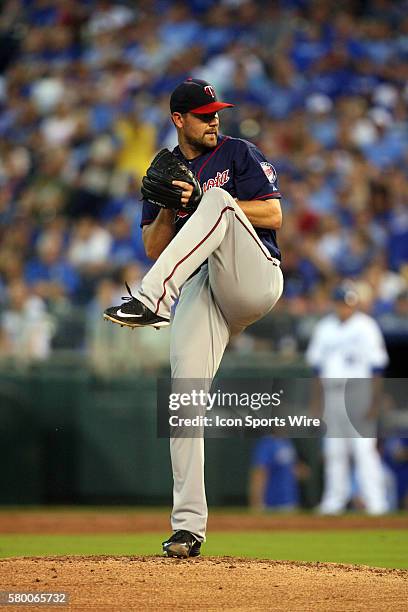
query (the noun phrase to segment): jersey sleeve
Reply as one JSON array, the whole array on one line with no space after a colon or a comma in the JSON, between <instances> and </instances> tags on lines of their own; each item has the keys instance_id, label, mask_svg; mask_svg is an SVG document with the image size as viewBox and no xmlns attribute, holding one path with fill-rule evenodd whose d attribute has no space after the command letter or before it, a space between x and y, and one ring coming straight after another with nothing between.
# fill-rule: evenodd
<instances>
[{"instance_id":1,"label":"jersey sleeve","mask_svg":"<svg viewBox=\"0 0 408 612\"><path fill-rule=\"evenodd\" d=\"M278 188L277 176L275 168L268 161L257 147L251 143L242 140L237 143L237 149L234 155L234 184L236 193L236 197L240 200L252 200L257 199L262 200L275 198L279 199L281 195Z\"/></svg>"},{"instance_id":2,"label":"jersey sleeve","mask_svg":"<svg viewBox=\"0 0 408 612\"><path fill-rule=\"evenodd\" d=\"M306 350L305 357L307 363L314 370L316 374L319 374L323 364L323 347L322 328L320 324L318 324L315 329L309 342L309 344Z\"/></svg>"},{"instance_id":3,"label":"jersey sleeve","mask_svg":"<svg viewBox=\"0 0 408 612\"><path fill-rule=\"evenodd\" d=\"M151 224L155 220L160 211L160 206L156 205L145 200L143 200L142 216L141 217L140 227Z\"/></svg>"},{"instance_id":4,"label":"jersey sleeve","mask_svg":"<svg viewBox=\"0 0 408 612\"><path fill-rule=\"evenodd\" d=\"M371 368L374 373L380 373L385 369L389 361L389 359L382 333L376 321L370 319L365 327L365 339L366 353L369 358Z\"/></svg>"},{"instance_id":5,"label":"jersey sleeve","mask_svg":"<svg viewBox=\"0 0 408 612\"><path fill-rule=\"evenodd\" d=\"M273 458L274 448L273 450L273 445L270 444L270 440L267 438L261 438L258 442L254 449L252 457L252 468L263 467L267 468L270 464Z\"/></svg>"}]
</instances>

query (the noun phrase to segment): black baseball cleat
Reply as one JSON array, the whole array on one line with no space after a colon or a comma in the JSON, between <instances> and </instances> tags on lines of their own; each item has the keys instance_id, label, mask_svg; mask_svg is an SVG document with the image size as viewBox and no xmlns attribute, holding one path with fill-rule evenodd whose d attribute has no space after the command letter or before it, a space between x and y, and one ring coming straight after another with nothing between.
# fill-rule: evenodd
<instances>
[{"instance_id":1,"label":"black baseball cleat","mask_svg":"<svg viewBox=\"0 0 408 612\"><path fill-rule=\"evenodd\" d=\"M124 303L119 306L114 306L105 310L103 315L104 319L109 320L122 326L127 326L133 328L150 326L158 329L169 325L170 321L154 313L139 300L133 296L127 283L125 283L129 296L123 297Z\"/></svg>"},{"instance_id":2,"label":"black baseball cleat","mask_svg":"<svg viewBox=\"0 0 408 612\"><path fill-rule=\"evenodd\" d=\"M197 540L196 536L190 532L185 530L178 530L170 538L162 543L164 554L170 557L186 558L191 557L195 557L200 556L201 542Z\"/></svg>"}]
</instances>

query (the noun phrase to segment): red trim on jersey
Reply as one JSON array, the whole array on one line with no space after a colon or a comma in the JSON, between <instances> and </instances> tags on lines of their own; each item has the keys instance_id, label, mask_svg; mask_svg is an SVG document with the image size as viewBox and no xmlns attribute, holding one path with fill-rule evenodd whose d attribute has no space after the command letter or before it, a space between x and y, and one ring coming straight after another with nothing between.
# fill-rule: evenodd
<instances>
[{"instance_id":1,"label":"red trim on jersey","mask_svg":"<svg viewBox=\"0 0 408 612\"><path fill-rule=\"evenodd\" d=\"M254 200L267 199L270 197L268 196L273 196L276 198L280 198L281 196L282 195L278 192L274 192L274 193L264 195L253 198Z\"/></svg>"},{"instance_id":2,"label":"red trim on jersey","mask_svg":"<svg viewBox=\"0 0 408 612\"><path fill-rule=\"evenodd\" d=\"M210 160L212 157L229 138L227 135L221 142L220 142L211 154L207 159L202 165L197 174L197 179L200 180L200 176L202 171L206 165Z\"/></svg>"},{"instance_id":3,"label":"red trim on jersey","mask_svg":"<svg viewBox=\"0 0 408 612\"><path fill-rule=\"evenodd\" d=\"M157 303L155 314L158 314L158 310L161 302L164 298L166 294L166 283L171 279L175 272L178 267L204 243L215 230L219 224L221 220L224 213L228 210L234 211L233 207L226 206L221 212L219 217L214 225L205 237L185 256L178 262L177 262L169 276L163 281L163 292Z\"/></svg>"}]
</instances>

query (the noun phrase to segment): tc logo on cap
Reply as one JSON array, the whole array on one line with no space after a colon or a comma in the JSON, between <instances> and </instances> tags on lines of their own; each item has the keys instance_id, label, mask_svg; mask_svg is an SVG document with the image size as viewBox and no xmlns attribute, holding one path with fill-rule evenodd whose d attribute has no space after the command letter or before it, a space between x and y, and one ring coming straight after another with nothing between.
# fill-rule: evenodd
<instances>
[{"instance_id":1,"label":"tc logo on cap","mask_svg":"<svg viewBox=\"0 0 408 612\"><path fill-rule=\"evenodd\" d=\"M204 91L205 93L213 98L215 98L215 92L214 88L210 85L206 85L204 88Z\"/></svg>"}]
</instances>

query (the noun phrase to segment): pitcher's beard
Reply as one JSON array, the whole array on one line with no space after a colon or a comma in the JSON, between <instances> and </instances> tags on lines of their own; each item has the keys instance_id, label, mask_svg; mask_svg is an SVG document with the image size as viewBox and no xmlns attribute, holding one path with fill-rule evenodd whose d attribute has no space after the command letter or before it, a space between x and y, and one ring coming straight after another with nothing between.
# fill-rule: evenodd
<instances>
[{"instance_id":1,"label":"pitcher's beard","mask_svg":"<svg viewBox=\"0 0 408 612\"><path fill-rule=\"evenodd\" d=\"M200 154L205 153L205 152L214 148L217 146L217 139L218 135L215 133L215 138L199 139L188 137L186 137L186 143Z\"/></svg>"}]
</instances>

